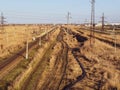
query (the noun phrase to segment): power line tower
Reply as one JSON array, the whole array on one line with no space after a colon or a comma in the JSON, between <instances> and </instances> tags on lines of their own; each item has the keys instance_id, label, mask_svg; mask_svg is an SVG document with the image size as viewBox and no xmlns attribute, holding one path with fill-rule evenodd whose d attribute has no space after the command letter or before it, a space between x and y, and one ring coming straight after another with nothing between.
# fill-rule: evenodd
<instances>
[{"instance_id":1,"label":"power line tower","mask_svg":"<svg viewBox=\"0 0 120 90\"><path fill-rule=\"evenodd\" d=\"M68 26L70 21L71 15L71 13L69 11L67 14L67 29L66 33L69 33L69 29ZM69 39L69 36L66 37Z\"/></svg>"},{"instance_id":2,"label":"power line tower","mask_svg":"<svg viewBox=\"0 0 120 90\"><path fill-rule=\"evenodd\" d=\"M102 17L102 22L101 20L102 24L102 29L104 32L105 28L105 22L108 22L106 21L105 20L106 17L105 17L103 12L101 19Z\"/></svg>"},{"instance_id":3,"label":"power line tower","mask_svg":"<svg viewBox=\"0 0 120 90\"><path fill-rule=\"evenodd\" d=\"M68 27L70 20L72 17L71 18L71 13L69 11L67 14L67 26ZM68 32L68 28L67 28L67 32Z\"/></svg>"},{"instance_id":4,"label":"power line tower","mask_svg":"<svg viewBox=\"0 0 120 90\"><path fill-rule=\"evenodd\" d=\"M92 43L96 41L91 39L94 38L94 34L95 26L95 0L92 0L91 3L91 26L90 39L90 44L92 47Z\"/></svg>"},{"instance_id":5,"label":"power line tower","mask_svg":"<svg viewBox=\"0 0 120 90\"><path fill-rule=\"evenodd\" d=\"M67 23L68 25L71 17L71 13L69 12L68 12L67 17Z\"/></svg>"},{"instance_id":6,"label":"power line tower","mask_svg":"<svg viewBox=\"0 0 120 90\"><path fill-rule=\"evenodd\" d=\"M104 32L104 26L105 25L104 21L105 23L104 19L105 21L104 12L101 18L102 18L102 29Z\"/></svg>"},{"instance_id":7,"label":"power line tower","mask_svg":"<svg viewBox=\"0 0 120 90\"><path fill-rule=\"evenodd\" d=\"M1 27L1 31L4 31L4 25L6 21L4 20L6 19L1 11L0 23Z\"/></svg>"},{"instance_id":8,"label":"power line tower","mask_svg":"<svg viewBox=\"0 0 120 90\"><path fill-rule=\"evenodd\" d=\"M105 22L108 22L106 21L105 21L105 17L103 12L101 19L101 21L100 21L102 25L101 27L101 31L104 31L105 29Z\"/></svg>"},{"instance_id":9,"label":"power line tower","mask_svg":"<svg viewBox=\"0 0 120 90\"><path fill-rule=\"evenodd\" d=\"M113 37L112 35L114 42L115 54L117 50L116 45L117 41L117 37L115 29L116 29L115 25L114 24L113 31Z\"/></svg>"}]
</instances>

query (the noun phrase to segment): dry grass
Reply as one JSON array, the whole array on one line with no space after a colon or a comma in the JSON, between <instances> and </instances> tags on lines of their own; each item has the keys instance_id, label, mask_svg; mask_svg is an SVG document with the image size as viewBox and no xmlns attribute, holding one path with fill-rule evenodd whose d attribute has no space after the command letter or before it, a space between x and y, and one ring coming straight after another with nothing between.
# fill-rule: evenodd
<instances>
[{"instance_id":1,"label":"dry grass","mask_svg":"<svg viewBox=\"0 0 120 90\"><path fill-rule=\"evenodd\" d=\"M92 68L96 68L100 71L95 71L97 72L101 71L104 72L103 77L106 83L104 84L102 88L103 90L106 89L112 88L115 87L119 90L120 88L120 80L119 82L120 74L120 57L119 55L120 51L118 48L116 54L114 51L114 47L111 46L107 44L101 42L97 40L96 39L94 46L92 47L91 48L88 40L84 45L81 50L81 53L88 58L93 62L95 62L93 66L90 70L92 70ZM96 74L99 75L99 74L100 73Z\"/></svg>"},{"instance_id":2,"label":"dry grass","mask_svg":"<svg viewBox=\"0 0 120 90\"><path fill-rule=\"evenodd\" d=\"M46 60L42 60L45 58L43 57L45 53L46 55L44 56L49 57L50 53L47 53L47 51L53 44L54 43L55 43L56 38L54 38L58 36L56 35L60 32L58 31L57 31L53 33L50 38L50 42L45 43L43 47L39 49L37 54L35 55L33 59L29 64L26 70L20 75L15 79L14 83L14 87L15 89L19 89L23 86L24 86L25 81L28 79L29 79L30 75L32 75L32 77L30 81L29 87L28 88L32 87L34 82L32 81L36 80L36 76L37 78L38 76L46 67L45 68L46 62ZM36 68L39 64L38 72L36 71L33 75L34 70L36 70ZM39 63L42 62L44 63Z\"/></svg>"},{"instance_id":3,"label":"dry grass","mask_svg":"<svg viewBox=\"0 0 120 90\"><path fill-rule=\"evenodd\" d=\"M98 89L99 87L99 85L101 85L100 88L102 90L112 90L114 89L119 90L120 88L120 80L119 82L120 76L120 57L119 52L120 54L120 49L117 48L116 54L115 52L115 48L106 43L102 42L98 40L95 40L95 43L91 48L90 44L90 40L86 41L81 49L81 54L87 58L89 60L82 59L84 60L80 60L85 67L86 67L87 77L89 78L86 78L81 82L75 85L72 90L77 89L77 88L81 90L89 90ZM88 36L90 33L89 31L85 30L79 29L80 27L71 26L70 28L75 32L78 33L83 32L83 34L81 35L88 37ZM115 40L114 39L114 35L110 35L95 33L95 36L101 38L111 41ZM120 43L120 36L118 35L116 35L117 39L117 43ZM98 83L102 82L101 83L101 84ZM78 32L79 31L81 32Z\"/></svg>"},{"instance_id":4,"label":"dry grass","mask_svg":"<svg viewBox=\"0 0 120 90\"><path fill-rule=\"evenodd\" d=\"M46 26L39 26L33 25L29 26L21 25L22 26L18 25L16 26L5 26L4 29L4 33L0 32L0 60L1 60L12 55L14 53L18 51L25 46L25 45L27 38L29 42L31 42L34 36L40 35L42 33L46 31L44 30L47 30L51 28L51 26L48 26L46 29Z\"/></svg>"}]
</instances>

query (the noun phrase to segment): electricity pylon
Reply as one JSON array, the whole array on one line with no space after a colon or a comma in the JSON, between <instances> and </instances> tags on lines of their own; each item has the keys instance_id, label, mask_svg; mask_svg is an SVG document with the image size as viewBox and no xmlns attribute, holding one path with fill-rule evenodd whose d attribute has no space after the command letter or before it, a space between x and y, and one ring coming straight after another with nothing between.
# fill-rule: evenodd
<instances>
[{"instance_id":1,"label":"electricity pylon","mask_svg":"<svg viewBox=\"0 0 120 90\"><path fill-rule=\"evenodd\" d=\"M91 47L92 45L95 41L94 39L93 41L94 36L95 24L95 0L92 0L91 3L91 25L90 38L90 43Z\"/></svg>"},{"instance_id":2,"label":"electricity pylon","mask_svg":"<svg viewBox=\"0 0 120 90\"><path fill-rule=\"evenodd\" d=\"M4 29L4 23L6 22L5 19L6 19L1 11L0 23L1 25L1 30L3 33Z\"/></svg>"}]
</instances>

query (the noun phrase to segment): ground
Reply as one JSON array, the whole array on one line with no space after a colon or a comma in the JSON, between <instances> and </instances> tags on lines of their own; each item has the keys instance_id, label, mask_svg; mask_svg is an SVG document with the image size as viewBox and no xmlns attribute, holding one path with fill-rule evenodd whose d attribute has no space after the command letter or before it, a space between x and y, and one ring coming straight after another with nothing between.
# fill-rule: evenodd
<instances>
[{"instance_id":1,"label":"ground","mask_svg":"<svg viewBox=\"0 0 120 90\"><path fill-rule=\"evenodd\" d=\"M42 43L40 47L37 43L30 50L29 55L30 53L30 57L27 61L26 59L22 57L16 58L13 63L12 61L11 63L17 65L9 69L13 65L9 64L8 65L3 67L0 72L1 81L5 83L1 84L0 82L0 88L3 90L7 88L10 90L64 90L69 90L67 89L74 90L119 90L120 88L120 58L119 54L120 52L120 48L119 35L116 35L117 38L113 38L114 34L105 34L96 32L94 37L92 39L92 43L90 43L90 31L88 30L83 29L83 27L72 25L68 25L70 26L62 26L64 27L58 26L53 30L49 34L42 38ZM16 40L12 40L14 36L9 36L15 33L9 31L8 29L9 33L8 35L10 40L11 40L10 44L11 48L7 49L6 53L10 49L14 47L13 43L15 43L15 47L19 47L16 45L19 45L24 49L25 45L23 42L27 41L25 39L26 36L23 35L21 41L17 44L17 40L19 41L18 37L22 36L18 34L20 33L24 33L27 31L23 30L19 30L15 29L16 35ZM41 35L36 33L44 32L37 29L39 27L41 27L45 28L46 26L30 26L27 28L36 28L35 30L37 30L35 35L31 29L29 33L28 33L30 37L29 38L30 43L35 41L32 41L32 37L34 37L39 35ZM5 53L1 58L1 62L5 60L2 57L9 58L11 56L7 57ZM4 73L1 71L8 68L8 72ZM18 49L11 51L14 52L19 51L19 49ZM52 27L53 26L47 26L47 30L48 29ZM4 47L8 47L3 41ZM19 26L19 29L24 27L23 26ZM26 53L22 53L23 57ZM116 48L115 45L115 39L116 41ZM4 39L0 39L2 43L2 41ZM2 38L6 36L4 36L0 37ZM46 40L46 37L50 37L48 38ZM6 35L4 34L0 33L3 35ZM10 53L6 54L9 55Z\"/></svg>"}]
</instances>

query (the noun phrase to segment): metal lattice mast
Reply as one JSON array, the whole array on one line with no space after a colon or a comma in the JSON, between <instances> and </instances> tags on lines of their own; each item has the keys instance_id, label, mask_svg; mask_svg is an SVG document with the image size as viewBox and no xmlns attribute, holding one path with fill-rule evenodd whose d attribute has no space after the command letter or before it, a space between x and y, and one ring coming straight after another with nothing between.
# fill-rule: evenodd
<instances>
[{"instance_id":1,"label":"metal lattice mast","mask_svg":"<svg viewBox=\"0 0 120 90\"><path fill-rule=\"evenodd\" d=\"M4 17L2 11L1 14L0 22L1 26L1 30L4 31L4 23L6 22L5 19L7 18Z\"/></svg>"},{"instance_id":2,"label":"metal lattice mast","mask_svg":"<svg viewBox=\"0 0 120 90\"><path fill-rule=\"evenodd\" d=\"M104 32L104 28L105 22L104 24L105 20L104 14L103 12L102 19L102 29Z\"/></svg>"},{"instance_id":3,"label":"metal lattice mast","mask_svg":"<svg viewBox=\"0 0 120 90\"><path fill-rule=\"evenodd\" d=\"M92 38L94 38L94 34L95 26L95 0L92 0L91 3L91 26L90 39L90 44L91 46L94 41L95 43L95 39L93 42Z\"/></svg>"},{"instance_id":4,"label":"metal lattice mast","mask_svg":"<svg viewBox=\"0 0 120 90\"><path fill-rule=\"evenodd\" d=\"M67 17L67 26L69 24L70 16L71 15L70 12L68 12Z\"/></svg>"},{"instance_id":5,"label":"metal lattice mast","mask_svg":"<svg viewBox=\"0 0 120 90\"><path fill-rule=\"evenodd\" d=\"M116 29L115 25L114 24L113 31L113 36L114 42L115 54L117 50L116 45L117 41L117 37L115 29Z\"/></svg>"},{"instance_id":6,"label":"metal lattice mast","mask_svg":"<svg viewBox=\"0 0 120 90\"><path fill-rule=\"evenodd\" d=\"M68 11L67 18L67 33L68 31L68 27L71 16L70 17L71 13L69 12Z\"/></svg>"}]
</instances>

